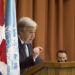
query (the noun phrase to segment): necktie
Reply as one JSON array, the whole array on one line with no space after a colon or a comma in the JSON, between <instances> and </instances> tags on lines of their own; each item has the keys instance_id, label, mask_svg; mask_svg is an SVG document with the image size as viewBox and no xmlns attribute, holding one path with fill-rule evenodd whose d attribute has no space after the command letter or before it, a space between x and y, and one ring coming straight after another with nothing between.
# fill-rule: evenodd
<instances>
[{"instance_id":1,"label":"necktie","mask_svg":"<svg viewBox=\"0 0 75 75\"><path fill-rule=\"evenodd\" d=\"M27 45L25 45L25 47L26 57L29 57L29 53Z\"/></svg>"}]
</instances>

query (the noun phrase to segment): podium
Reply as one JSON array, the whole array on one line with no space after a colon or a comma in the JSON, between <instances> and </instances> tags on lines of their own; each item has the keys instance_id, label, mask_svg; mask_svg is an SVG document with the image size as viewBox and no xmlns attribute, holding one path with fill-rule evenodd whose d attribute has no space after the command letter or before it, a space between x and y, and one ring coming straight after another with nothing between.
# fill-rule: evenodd
<instances>
[{"instance_id":1,"label":"podium","mask_svg":"<svg viewBox=\"0 0 75 75\"><path fill-rule=\"evenodd\" d=\"M73 62L64 62L66 63L60 62L46 62L36 65L32 67L26 72L22 75L75 75L75 61L71 61Z\"/></svg>"}]
</instances>

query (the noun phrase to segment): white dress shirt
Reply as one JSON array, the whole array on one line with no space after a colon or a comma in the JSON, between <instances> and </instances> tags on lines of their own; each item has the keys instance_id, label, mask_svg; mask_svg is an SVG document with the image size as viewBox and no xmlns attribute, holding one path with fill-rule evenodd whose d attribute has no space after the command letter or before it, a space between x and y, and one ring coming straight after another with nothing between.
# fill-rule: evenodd
<instances>
[{"instance_id":1,"label":"white dress shirt","mask_svg":"<svg viewBox=\"0 0 75 75\"><path fill-rule=\"evenodd\" d=\"M29 57L29 51L27 45L25 45L25 48L26 56Z\"/></svg>"},{"instance_id":2,"label":"white dress shirt","mask_svg":"<svg viewBox=\"0 0 75 75\"><path fill-rule=\"evenodd\" d=\"M29 51L27 45L25 44L25 49L26 57L29 57ZM26 43L22 40L21 40L20 36L19 38L22 44L23 44Z\"/></svg>"}]
</instances>

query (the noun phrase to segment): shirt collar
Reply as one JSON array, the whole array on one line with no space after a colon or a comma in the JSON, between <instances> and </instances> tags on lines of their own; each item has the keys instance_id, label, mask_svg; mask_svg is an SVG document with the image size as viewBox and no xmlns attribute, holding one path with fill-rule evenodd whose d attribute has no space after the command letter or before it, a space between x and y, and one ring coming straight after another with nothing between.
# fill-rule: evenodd
<instances>
[{"instance_id":1,"label":"shirt collar","mask_svg":"<svg viewBox=\"0 0 75 75\"><path fill-rule=\"evenodd\" d=\"M22 44L24 44L24 42L20 37L19 35L19 38Z\"/></svg>"}]
</instances>

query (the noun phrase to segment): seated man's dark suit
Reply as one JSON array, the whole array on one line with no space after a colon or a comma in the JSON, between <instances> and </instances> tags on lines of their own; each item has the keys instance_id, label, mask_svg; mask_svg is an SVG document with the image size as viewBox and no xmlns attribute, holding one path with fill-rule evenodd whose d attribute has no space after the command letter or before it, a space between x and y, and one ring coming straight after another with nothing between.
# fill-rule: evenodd
<instances>
[{"instance_id":1,"label":"seated man's dark suit","mask_svg":"<svg viewBox=\"0 0 75 75\"><path fill-rule=\"evenodd\" d=\"M34 62L32 54L33 50L32 52L33 48L32 50L32 45L31 44L27 44L29 53L29 57L26 57L25 48L25 47L21 42L19 39L19 56L20 60L19 58L20 62L20 70L21 72L26 71L24 70L36 64L41 63L41 59L39 58L36 59L35 62Z\"/></svg>"}]
</instances>

